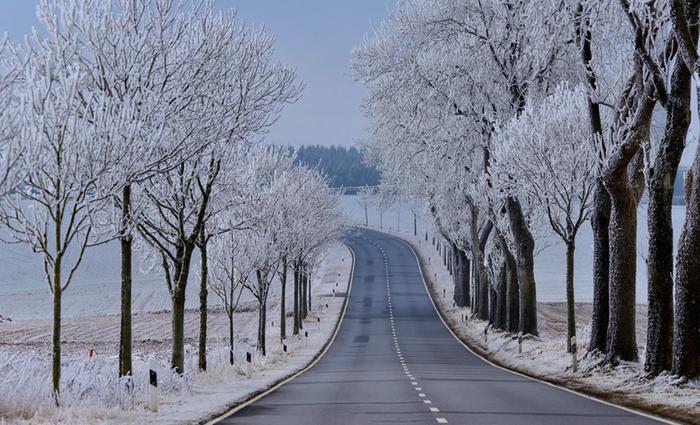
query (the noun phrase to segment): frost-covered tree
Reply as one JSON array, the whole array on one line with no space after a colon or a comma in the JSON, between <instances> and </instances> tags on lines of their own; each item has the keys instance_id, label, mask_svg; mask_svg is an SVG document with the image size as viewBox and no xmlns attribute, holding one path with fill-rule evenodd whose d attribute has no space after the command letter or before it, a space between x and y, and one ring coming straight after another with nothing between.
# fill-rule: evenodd
<instances>
[{"instance_id":1,"label":"frost-covered tree","mask_svg":"<svg viewBox=\"0 0 700 425\"><path fill-rule=\"evenodd\" d=\"M373 37L354 54L354 70L357 76L371 88L366 107L373 126L370 148L381 145L369 154L390 169L412 162L438 162L437 166L454 161L459 176L469 185L474 208L467 216L477 226L471 241L488 241L496 214L507 215L508 230L504 232L515 255L521 303L519 326L527 333L537 334L536 307L536 291L534 277L534 239L525 210L519 199L512 197L497 200L498 192L476 191L480 179L488 186L488 169L493 130L497 121L507 121L521 112L527 98L534 98L553 87L551 80L564 50L565 13L561 3L544 1L527 2L469 1L442 0L437 2L416 0L401 3ZM487 288L486 259L478 245L472 243L475 276L483 276L482 283L474 282L481 288ZM482 203L479 197L490 193L497 197ZM483 303L476 308L481 316L487 308ZM386 169L382 168L383 178L387 176ZM431 190L420 190L425 196ZM446 173L454 169L447 166Z\"/></svg>"},{"instance_id":2,"label":"frost-covered tree","mask_svg":"<svg viewBox=\"0 0 700 425\"><path fill-rule=\"evenodd\" d=\"M167 122L164 131L171 136L199 146L204 146L198 154L170 170L152 177L142 189L150 209L138 225L141 233L160 259L173 301L173 343L172 366L182 374L184 363L184 314L185 292L189 276L191 256L208 220L218 211L211 209L211 200L221 188L218 184L230 165L231 155L236 144L253 142L275 122L283 106L297 99L301 89L292 70L273 61L273 39L262 30L250 28L240 32L238 42L226 44L222 59L216 62L217 70L207 82L204 93ZM232 14L224 14L208 24L223 27L238 27ZM198 77L195 73L188 76L187 80Z\"/></svg>"},{"instance_id":3,"label":"frost-covered tree","mask_svg":"<svg viewBox=\"0 0 700 425\"><path fill-rule=\"evenodd\" d=\"M229 361L232 366L235 360L234 341L234 316L245 285L255 272L254 268L250 262L251 255L246 250L246 241L251 237L249 229L228 232L214 239L210 248L210 279L208 283L209 287L221 301L223 308L228 320L229 328ZM237 222L231 222L231 227L235 226Z\"/></svg>"},{"instance_id":4,"label":"frost-covered tree","mask_svg":"<svg viewBox=\"0 0 700 425\"><path fill-rule=\"evenodd\" d=\"M700 178L700 153L696 153L693 163L687 177L685 189L686 195L686 215L680 238L676 263L675 297L672 370L675 374L686 377L700 377ZM700 78L700 57L697 52L699 7L697 2L688 2L672 1L670 5L670 18L675 38L678 43L678 53L688 71L693 75L698 90ZM687 126L687 116L682 115L681 107L687 104L687 74L677 62L674 71L673 87L670 93L672 100L679 100L680 105L673 104L669 107L676 108L675 113L670 115L667 121L667 126L671 147L670 166L661 163L661 182L665 183L663 177L671 174L668 170L672 170L683 133L683 128ZM664 302L668 302L668 280L664 280ZM659 349L667 350L667 344L662 344ZM661 332L668 332L668 326L661 328Z\"/></svg>"},{"instance_id":5,"label":"frost-covered tree","mask_svg":"<svg viewBox=\"0 0 700 425\"><path fill-rule=\"evenodd\" d=\"M0 218L14 240L28 245L42 257L43 268L53 299L53 358L52 383L57 403L60 390L61 356L61 321L62 293L68 289L87 249L106 240L98 225L109 193L114 187L109 175L120 162L122 153L118 145L108 142L117 136L120 122L112 120L112 113L117 106L112 100L93 90L86 70L80 62L80 45L73 39L64 39L53 34L43 35L37 31L22 45L12 46L11 65L18 72L15 99L12 107L18 108L18 126L24 129L22 136L13 138L16 147L9 150L22 152L23 178L3 203Z\"/></svg>"},{"instance_id":6,"label":"frost-covered tree","mask_svg":"<svg viewBox=\"0 0 700 425\"><path fill-rule=\"evenodd\" d=\"M228 56L237 49L243 59L246 54L246 29L234 23L235 14L229 11L219 16L213 11L213 1L137 0L113 0L94 2L78 0L42 0L38 10L46 22L46 30L57 37L74 40L80 47L80 61L94 90L111 99L115 106L112 110L114 126L120 125L120 131L115 131L115 139L108 142L122 145L122 162L113 172L112 177L117 184L114 195L112 225L120 241L121 257L121 311L119 375L129 375L132 369L131 352L131 315L132 247L134 230L145 203L136 198L141 194L135 186L162 172L169 171L204 148L212 139L204 137L193 138L192 134L206 130L209 123L201 120L190 120L189 131L173 133L172 122L182 122L182 113L198 104L209 95L225 67L237 63Z\"/></svg>"},{"instance_id":7,"label":"frost-covered tree","mask_svg":"<svg viewBox=\"0 0 700 425\"><path fill-rule=\"evenodd\" d=\"M631 53L633 38L625 17L616 0L584 0L574 2L571 6L571 10L576 50L572 53L578 56L579 68L577 79L588 91L588 110L587 115L591 133L600 138L607 134L613 114L609 113L622 95L626 82L627 74L625 70L630 68L633 57ZM609 315L609 247L610 197L600 175L596 180L591 211L591 224L593 235L593 310L591 328L591 336L588 349L593 352L606 352Z\"/></svg>"},{"instance_id":8,"label":"frost-covered tree","mask_svg":"<svg viewBox=\"0 0 700 425\"><path fill-rule=\"evenodd\" d=\"M520 116L498 131L498 142L494 144L492 169L495 181L508 193L521 198L529 199L533 207L531 213L538 217L546 217L552 229L561 239L566 247L567 349L571 350L571 338L576 335L574 289L574 253L578 231L588 218L594 181L594 167L596 160L589 125L579 117L587 112L587 94L580 88L570 89L562 84L549 96L536 103L528 103Z\"/></svg>"},{"instance_id":9,"label":"frost-covered tree","mask_svg":"<svg viewBox=\"0 0 700 425\"><path fill-rule=\"evenodd\" d=\"M606 361L613 364L620 360L634 360L638 359L635 328L635 312L637 207L644 187L642 165L641 144L649 139L652 114L657 101L666 98L664 73L667 68L670 40L663 28L662 9L657 9L655 4L623 1L620 6L631 27L633 48L630 52L629 66L619 71L629 76L614 103L613 116L598 145L600 164L599 176L610 196L611 208L609 228L609 315L606 345Z\"/></svg>"}]
</instances>

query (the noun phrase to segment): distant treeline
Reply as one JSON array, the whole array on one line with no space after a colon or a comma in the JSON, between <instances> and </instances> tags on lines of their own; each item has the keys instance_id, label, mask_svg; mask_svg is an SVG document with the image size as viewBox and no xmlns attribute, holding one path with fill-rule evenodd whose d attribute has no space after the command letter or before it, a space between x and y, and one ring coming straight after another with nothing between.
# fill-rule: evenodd
<instances>
[{"instance_id":1,"label":"distant treeline","mask_svg":"<svg viewBox=\"0 0 700 425\"><path fill-rule=\"evenodd\" d=\"M297 162L319 170L326 174L332 187L342 187L375 186L379 184L380 176L378 170L363 163L363 154L361 150L354 147L310 145L298 148L297 153Z\"/></svg>"}]
</instances>

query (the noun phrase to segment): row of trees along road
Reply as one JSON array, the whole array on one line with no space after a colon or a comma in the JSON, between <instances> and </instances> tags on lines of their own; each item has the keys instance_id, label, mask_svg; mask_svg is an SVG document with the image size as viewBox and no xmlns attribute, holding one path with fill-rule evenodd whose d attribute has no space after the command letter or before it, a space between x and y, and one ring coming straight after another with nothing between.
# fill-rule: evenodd
<instances>
[{"instance_id":1,"label":"row of trees along road","mask_svg":"<svg viewBox=\"0 0 700 425\"><path fill-rule=\"evenodd\" d=\"M421 200L452 251L456 304L471 306L475 315L504 330L538 335L534 267L535 241L553 234L567 245L566 283L569 342L575 336L573 255L578 231L589 218L594 232L594 298L592 332L589 350L607 364L638 360L635 318L637 208L645 188L649 194L648 317L645 369L652 376L668 371L684 377L700 377L700 155L696 155L686 182L687 211L674 266L671 212L673 185L690 124L692 77L698 78L698 3L693 1L592 0L532 1L510 0L410 0L403 3L353 55L353 74L369 88L364 108L372 123L365 146L370 160L381 169L383 190Z\"/></svg>"},{"instance_id":2,"label":"row of trees along road","mask_svg":"<svg viewBox=\"0 0 700 425\"><path fill-rule=\"evenodd\" d=\"M136 0L83 1L79 0L42 1L36 10L41 26L20 44L3 41L0 70L0 218L4 239L27 244L41 256L47 281L53 297L53 389L59 402L61 362L61 300L88 248L117 239L121 242L121 329L118 374L128 377L132 372L131 297L133 251L138 248L163 272L172 302L172 368L184 373L184 306L194 250L201 251L200 368L206 368L206 298L211 268L212 283L233 315L237 286L247 286L259 299L263 318L269 281L277 270L285 274L289 263L307 273L326 244L339 235L338 196L327 188L326 178L306 168L293 166L293 153L259 146L257 142L278 117L284 105L295 101L303 88L292 69L273 60L273 40L263 29L241 24L234 11L215 12L213 1ZM261 344L264 351L264 321L260 322ZM251 278L257 276L257 290L248 284Z\"/></svg>"}]
</instances>

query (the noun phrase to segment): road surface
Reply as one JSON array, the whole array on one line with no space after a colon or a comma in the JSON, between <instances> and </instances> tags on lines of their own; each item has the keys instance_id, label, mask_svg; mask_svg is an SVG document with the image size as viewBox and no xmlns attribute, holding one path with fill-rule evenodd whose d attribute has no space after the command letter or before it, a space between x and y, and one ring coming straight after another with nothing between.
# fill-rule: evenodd
<instances>
[{"instance_id":1,"label":"road surface","mask_svg":"<svg viewBox=\"0 0 700 425\"><path fill-rule=\"evenodd\" d=\"M355 254L354 278L347 311L336 338L326 355L311 369L278 389L223 420L222 424L269 425L429 424L443 423L462 424L567 424L613 424L617 425L659 423L654 420L516 375L490 365L469 352L452 336L438 316L427 295L414 254L403 242L384 234L365 230L346 241Z\"/></svg>"}]
</instances>

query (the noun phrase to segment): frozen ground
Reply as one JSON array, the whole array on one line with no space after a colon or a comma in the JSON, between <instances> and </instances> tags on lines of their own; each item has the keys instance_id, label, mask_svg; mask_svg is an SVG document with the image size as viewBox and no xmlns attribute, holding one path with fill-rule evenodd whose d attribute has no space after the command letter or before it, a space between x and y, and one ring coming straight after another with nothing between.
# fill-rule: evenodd
<instances>
[{"instance_id":1,"label":"frozen ground","mask_svg":"<svg viewBox=\"0 0 700 425\"><path fill-rule=\"evenodd\" d=\"M637 363L625 363L616 368L601 366L599 358L591 357L580 358L578 373L571 370L571 355L566 353L566 319L564 303L539 303L538 311L539 338L528 338L523 342L522 353L518 353L518 341L513 335L489 328L487 343L483 333L488 323L470 318L470 309L453 307L453 282L436 250L430 242L406 233L398 233L397 235L412 245L420 257L433 298L452 330L476 352L497 363L520 372L622 404L676 418L685 422L700 424L700 382L680 383L667 374L652 380L645 378L642 368L644 358ZM579 353L586 353L590 332L591 304L579 303L576 308L577 330ZM640 355L643 357L646 332L646 305L637 305L637 339Z\"/></svg>"},{"instance_id":2,"label":"frozen ground","mask_svg":"<svg viewBox=\"0 0 700 425\"><path fill-rule=\"evenodd\" d=\"M209 315L208 372L197 372L196 350L199 321L196 310L188 310L186 317L186 374L183 378L169 372L167 367L170 351L170 319L167 292L157 295L157 301L136 306L134 318L134 346L135 358L133 391L128 391L125 383L116 380L119 327L119 315L111 314L118 306L118 295L79 285L73 286L74 297L88 304L83 308L77 302L72 305L63 324L63 343L62 408L54 409L50 392L50 354L51 322L45 318L43 298L28 296L22 300L27 308L36 308L37 314L26 312L11 322L0 323L0 424L94 424L140 424L145 423L180 424L201 422L248 398L307 365L320 351L334 331L343 303L352 263L351 255L346 247L338 244L330 249L321 265L312 277L312 312L305 324L308 339L301 335L288 338L289 354L283 353L279 338L279 284L274 284L270 297L267 334L268 353L266 357L255 355L252 364L245 363L246 351L254 352L257 318L252 300L243 301L235 317L236 339L236 366L228 366L227 335L227 318L216 306ZM159 414L152 414L146 410L147 360L154 356L162 367L159 373L161 400ZM1 297L0 311L12 310L16 298ZM104 307L108 314L96 314L95 305ZM94 359L88 359L87 354L90 349L97 351ZM189 308L196 304L196 297L190 296ZM291 336L292 322L288 317L287 328Z\"/></svg>"}]
</instances>

